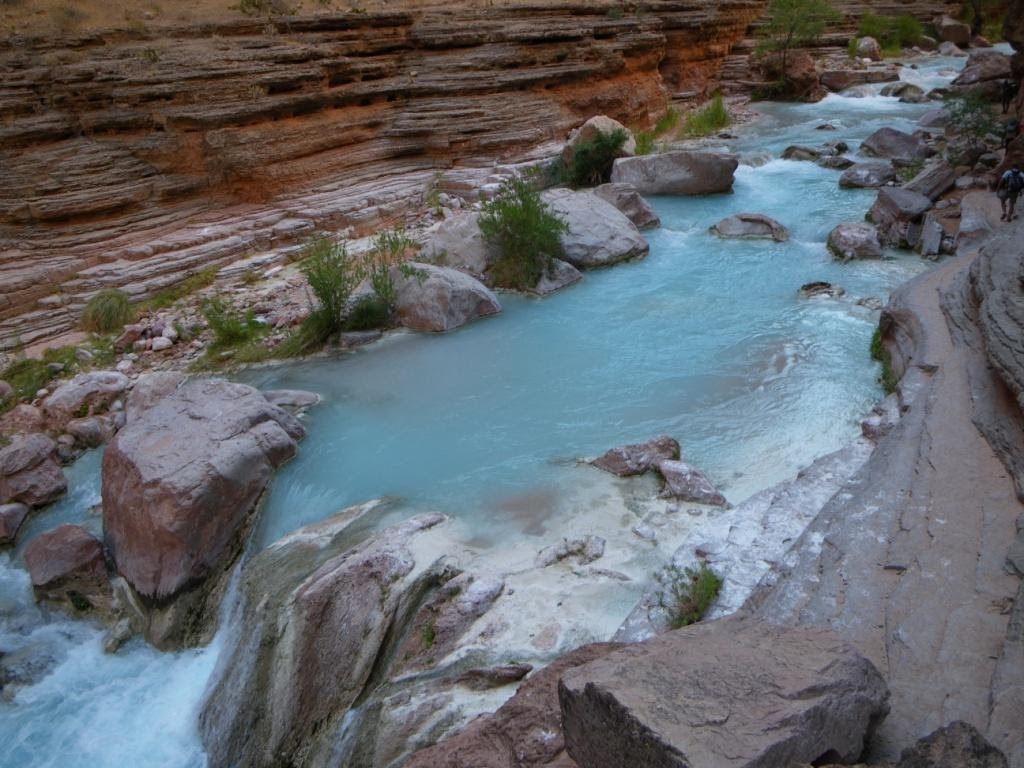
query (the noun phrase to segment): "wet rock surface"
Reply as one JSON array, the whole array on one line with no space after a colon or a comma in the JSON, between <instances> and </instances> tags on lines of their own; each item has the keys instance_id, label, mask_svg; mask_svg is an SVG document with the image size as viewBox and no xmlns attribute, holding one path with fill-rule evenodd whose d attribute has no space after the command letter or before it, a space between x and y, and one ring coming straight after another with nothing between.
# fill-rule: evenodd
<instances>
[{"instance_id":1,"label":"wet rock surface","mask_svg":"<svg viewBox=\"0 0 1024 768\"><path fill-rule=\"evenodd\" d=\"M877 228L871 224L858 222L840 224L831 231L828 237L827 244L829 250L835 257L845 261L856 259L880 258L882 254L882 245Z\"/></svg>"},{"instance_id":2,"label":"wet rock surface","mask_svg":"<svg viewBox=\"0 0 1024 768\"><path fill-rule=\"evenodd\" d=\"M788 232L784 226L777 221L763 214L751 213L740 213L729 216L710 227L713 233L725 238L752 239L770 239L780 243L788 240Z\"/></svg>"},{"instance_id":3,"label":"wet rock surface","mask_svg":"<svg viewBox=\"0 0 1024 768\"><path fill-rule=\"evenodd\" d=\"M732 187L734 173L739 161L734 155L705 152L671 151L663 153L616 160L612 170L611 181L615 183L628 183L635 187L640 194L695 195L728 192Z\"/></svg>"},{"instance_id":4,"label":"wet rock surface","mask_svg":"<svg viewBox=\"0 0 1024 768\"><path fill-rule=\"evenodd\" d=\"M72 613L94 611L104 615L110 613L112 593L101 543L81 526L65 524L35 537L25 549L24 556L37 600L60 606Z\"/></svg>"},{"instance_id":5,"label":"wet rock surface","mask_svg":"<svg viewBox=\"0 0 1024 768\"><path fill-rule=\"evenodd\" d=\"M269 403L259 391L247 386L214 379L189 381L129 422L104 452L102 473L104 538L117 569L146 602L167 609L147 630L147 637L158 646L193 641L211 629L206 625L215 609L217 587L222 585L224 571L240 551L257 501L275 469L293 456L305 430L293 416Z\"/></svg>"},{"instance_id":6,"label":"wet rock surface","mask_svg":"<svg viewBox=\"0 0 1024 768\"><path fill-rule=\"evenodd\" d=\"M882 677L870 662L826 629L779 628L758 622L726 619L694 625L618 651L563 674L559 690L566 750L578 764L590 768L620 768L625 765L664 766L700 765L715 768L779 765L816 761L825 756L852 762L860 756L874 728L886 715L888 692Z\"/></svg>"},{"instance_id":7,"label":"wet rock surface","mask_svg":"<svg viewBox=\"0 0 1024 768\"><path fill-rule=\"evenodd\" d=\"M680 447L678 441L668 436L662 435L642 443L622 446L611 449L590 463L594 466L621 477L639 475L656 468L661 461L680 458Z\"/></svg>"},{"instance_id":8,"label":"wet rock surface","mask_svg":"<svg viewBox=\"0 0 1024 768\"><path fill-rule=\"evenodd\" d=\"M650 205L632 185L620 183L609 183L600 185L594 188L593 193L615 206L640 230L660 226L660 220Z\"/></svg>"}]
</instances>

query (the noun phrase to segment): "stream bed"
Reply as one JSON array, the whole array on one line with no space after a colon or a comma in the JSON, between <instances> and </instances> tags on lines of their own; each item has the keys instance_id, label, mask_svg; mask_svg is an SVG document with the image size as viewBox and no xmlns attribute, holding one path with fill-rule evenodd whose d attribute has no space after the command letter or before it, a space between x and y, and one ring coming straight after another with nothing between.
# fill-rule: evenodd
<instances>
[{"instance_id":1,"label":"stream bed","mask_svg":"<svg viewBox=\"0 0 1024 768\"><path fill-rule=\"evenodd\" d=\"M908 130L931 105L907 105L886 97L851 98L834 95L815 105L759 104L763 117L712 146L741 154L733 193L703 198L652 198L662 227L645 233L652 250L646 259L587 274L582 282L541 301L502 294L503 313L447 335L396 333L354 354L247 371L237 378L258 387L311 389L324 397L305 419L309 430L298 457L276 475L264 504L253 547L263 547L293 529L370 498L395 497L380 526L428 508L450 516L444 540L477 573L519 574L512 608L523 619L503 640L502 653L544 661L566 645L609 637L639 596L652 571L669 558L682 531L713 511L676 509L656 500L653 480L621 481L576 461L617 445L669 433L681 442L685 459L705 470L733 503L790 476L817 457L836 449L859 433L859 421L881 394L868 348L878 313L856 302L866 297L885 301L888 291L929 266L914 254L891 252L881 261L836 263L824 248L827 234L839 222L861 220L875 192L837 188L838 171L775 158L790 144L816 145L841 138L852 147L882 125ZM31 520L15 551L0 555L0 653L11 656L45 647L51 669L45 677L0 701L0 766L192 767L206 765L195 718L226 633L204 649L162 655L136 639L114 656L102 653L102 630L36 609L19 553L30 537L61 522L81 522L98 532L99 451L69 467L70 495ZM542 576L529 569L536 551L567 536L596 533L609 541L603 565L629 578L605 584ZM790 241L726 241L709 234L708 226L737 211L768 214L790 229ZM930 88L945 83L964 60L930 58L904 77ZM636 536L635 528L651 510L676 513L653 541ZM799 286L821 279L845 288L841 299L800 299ZM558 642L542 648L533 635L558 601Z\"/></svg>"}]
</instances>

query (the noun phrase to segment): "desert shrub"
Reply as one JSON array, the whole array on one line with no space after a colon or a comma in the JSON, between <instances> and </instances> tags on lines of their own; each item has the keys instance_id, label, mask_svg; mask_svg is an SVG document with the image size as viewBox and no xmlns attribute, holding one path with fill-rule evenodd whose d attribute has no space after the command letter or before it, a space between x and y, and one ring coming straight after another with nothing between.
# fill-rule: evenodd
<instances>
[{"instance_id":1,"label":"desert shrub","mask_svg":"<svg viewBox=\"0 0 1024 768\"><path fill-rule=\"evenodd\" d=\"M119 330L133 319L133 310L126 294L117 289L105 289L92 297L86 305L81 321L82 329L99 333L111 333Z\"/></svg>"},{"instance_id":2,"label":"desert shrub","mask_svg":"<svg viewBox=\"0 0 1024 768\"><path fill-rule=\"evenodd\" d=\"M780 79L759 85L753 88L751 92L751 99L754 101L767 101L781 98L787 93L787 84L785 80Z\"/></svg>"},{"instance_id":3,"label":"desert shrub","mask_svg":"<svg viewBox=\"0 0 1024 768\"><path fill-rule=\"evenodd\" d=\"M214 347L223 348L237 346L250 341L258 334L262 327L254 318L252 312L242 313L232 310L221 298L213 297L203 302L201 311L214 335Z\"/></svg>"},{"instance_id":4,"label":"desert shrub","mask_svg":"<svg viewBox=\"0 0 1024 768\"><path fill-rule=\"evenodd\" d=\"M707 136L729 125L731 119L720 94L714 97L709 103L700 109L690 113L686 116L682 134L693 137Z\"/></svg>"},{"instance_id":5,"label":"desert shrub","mask_svg":"<svg viewBox=\"0 0 1024 768\"><path fill-rule=\"evenodd\" d=\"M902 48L916 45L924 33L922 25L917 19L910 15L892 16L877 15L869 11L862 16L858 23L858 35L876 38L885 55L898 55Z\"/></svg>"},{"instance_id":6,"label":"desert shrub","mask_svg":"<svg viewBox=\"0 0 1024 768\"><path fill-rule=\"evenodd\" d=\"M699 568L681 568L675 565L667 566L658 577L664 587L659 596L659 602L667 611L669 624L674 628L678 628L699 622L719 592L722 584L721 578L703 562Z\"/></svg>"},{"instance_id":7,"label":"desert shrub","mask_svg":"<svg viewBox=\"0 0 1024 768\"><path fill-rule=\"evenodd\" d=\"M808 45L816 41L830 24L839 18L839 14L828 0L769 0L766 22L758 29L760 39L756 49L760 53L771 51L780 53L780 70L782 78L786 78L788 53L792 50Z\"/></svg>"},{"instance_id":8,"label":"desert shrub","mask_svg":"<svg viewBox=\"0 0 1024 768\"><path fill-rule=\"evenodd\" d=\"M617 129L609 133L598 132L593 139L577 142L567 170L569 183L575 187L596 186L609 180L614 161L628 137L624 130Z\"/></svg>"},{"instance_id":9,"label":"desert shrub","mask_svg":"<svg viewBox=\"0 0 1024 768\"><path fill-rule=\"evenodd\" d=\"M152 311L162 309L170 306L181 299L211 285L215 280L219 267L209 267L189 276L175 285L160 291L139 305L140 311Z\"/></svg>"},{"instance_id":10,"label":"desert shrub","mask_svg":"<svg viewBox=\"0 0 1024 768\"><path fill-rule=\"evenodd\" d=\"M652 132L644 131L636 131L634 135L636 146L636 155L640 156L650 154L654 148L654 136Z\"/></svg>"},{"instance_id":11,"label":"desert shrub","mask_svg":"<svg viewBox=\"0 0 1024 768\"><path fill-rule=\"evenodd\" d=\"M504 183L496 196L484 204L478 225L484 238L496 246L501 255L489 271L495 286L522 290L532 290L554 259L563 253L560 237L567 229L567 225L545 205L528 178L517 174Z\"/></svg>"},{"instance_id":12,"label":"desert shrub","mask_svg":"<svg viewBox=\"0 0 1024 768\"><path fill-rule=\"evenodd\" d=\"M383 327L390 321L392 307L378 296L364 296L357 301L351 309L346 319L345 326L346 330L357 331L369 330Z\"/></svg>"},{"instance_id":13,"label":"desert shrub","mask_svg":"<svg viewBox=\"0 0 1024 768\"><path fill-rule=\"evenodd\" d=\"M655 124L653 131L656 136L664 134L677 128L680 121L680 114L674 107L668 107L665 113Z\"/></svg>"},{"instance_id":14,"label":"desert shrub","mask_svg":"<svg viewBox=\"0 0 1024 768\"><path fill-rule=\"evenodd\" d=\"M891 357L889 353L885 348L882 342L880 329L876 328L873 334L870 344L870 352L871 358L881 364L881 370L878 381L883 390L886 394L890 394L895 391L898 383L893 371L891 363Z\"/></svg>"}]
</instances>

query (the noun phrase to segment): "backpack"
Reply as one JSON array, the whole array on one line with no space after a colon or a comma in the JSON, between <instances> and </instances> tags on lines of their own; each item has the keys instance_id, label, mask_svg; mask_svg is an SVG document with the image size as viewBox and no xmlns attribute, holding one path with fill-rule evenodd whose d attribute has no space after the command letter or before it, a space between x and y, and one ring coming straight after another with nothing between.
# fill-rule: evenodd
<instances>
[{"instance_id":1,"label":"backpack","mask_svg":"<svg viewBox=\"0 0 1024 768\"><path fill-rule=\"evenodd\" d=\"M1011 194L1018 195L1024 190L1024 172L1019 172L1007 171L1005 177L1006 181L1005 186L1006 190Z\"/></svg>"}]
</instances>

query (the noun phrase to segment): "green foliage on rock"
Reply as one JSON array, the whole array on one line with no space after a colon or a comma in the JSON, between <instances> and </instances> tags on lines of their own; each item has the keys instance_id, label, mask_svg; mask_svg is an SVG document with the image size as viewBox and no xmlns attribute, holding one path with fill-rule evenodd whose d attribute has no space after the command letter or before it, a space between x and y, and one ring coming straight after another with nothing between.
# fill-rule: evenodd
<instances>
[{"instance_id":1,"label":"green foliage on rock","mask_svg":"<svg viewBox=\"0 0 1024 768\"><path fill-rule=\"evenodd\" d=\"M322 339L321 343L344 327L346 312L350 296L362 277L360 271L343 243L335 243L324 237L313 240L306 250L306 257L300 268L318 302L307 321L314 336Z\"/></svg>"},{"instance_id":2,"label":"green foliage on rock","mask_svg":"<svg viewBox=\"0 0 1024 768\"><path fill-rule=\"evenodd\" d=\"M120 330L133 319L134 313L127 295L118 289L105 289L96 294L87 302L81 321L81 327L86 330L99 333L112 333Z\"/></svg>"},{"instance_id":3,"label":"green foliage on rock","mask_svg":"<svg viewBox=\"0 0 1024 768\"><path fill-rule=\"evenodd\" d=\"M871 358L881 364L881 372L878 380L883 390L886 394L890 394L895 391L898 383L892 369L890 356L882 342L880 329L876 328L873 334L870 345L870 350Z\"/></svg>"},{"instance_id":4,"label":"green foliage on rock","mask_svg":"<svg viewBox=\"0 0 1024 768\"><path fill-rule=\"evenodd\" d=\"M955 133L965 137L972 146L981 146L986 135L991 134L999 135L1001 131L998 121L988 101L979 92L968 92L950 96L945 99L945 107L949 114L949 126Z\"/></svg>"},{"instance_id":5,"label":"green foliage on rock","mask_svg":"<svg viewBox=\"0 0 1024 768\"><path fill-rule=\"evenodd\" d=\"M910 47L917 45L924 33L923 26L917 19L910 15L890 16L878 15L868 11L860 19L858 23L858 35L863 36L870 36L877 40L884 55L898 55L902 48Z\"/></svg>"},{"instance_id":6,"label":"green foliage on rock","mask_svg":"<svg viewBox=\"0 0 1024 768\"><path fill-rule=\"evenodd\" d=\"M592 139L580 141L576 144L567 170L568 180L573 187L595 186L606 182L610 179L613 163L628 137L624 130L617 129L609 133L599 132Z\"/></svg>"},{"instance_id":7,"label":"green foliage on rock","mask_svg":"<svg viewBox=\"0 0 1024 768\"><path fill-rule=\"evenodd\" d=\"M496 196L485 204L478 223L483 237L496 246L500 255L489 271L493 284L499 287L521 290L532 290L554 259L563 254L560 236L567 231L567 225L545 205L528 177L516 175L504 183Z\"/></svg>"},{"instance_id":8,"label":"green foliage on rock","mask_svg":"<svg viewBox=\"0 0 1024 768\"><path fill-rule=\"evenodd\" d=\"M815 42L825 30L828 24L838 20L839 14L827 0L771 0L768 7L768 17L766 23L760 28L758 50L762 52L770 51L781 53L781 71L785 77L789 50Z\"/></svg>"},{"instance_id":9,"label":"green foliage on rock","mask_svg":"<svg viewBox=\"0 0 1024 768\"><path fill-rule=\"evenodd\" d=\"M679 628L700 621L720 591L723 580L703 562L699 568L681 568L673 564L666 567L659 578L665 586L659 596L659 603L667 610L670 627Z\"/></svg>"},{"instance_id":10,"label":"green foliage on rock","mask_svg":"<svg viewBox=\"0 0 1024 768\"><path fill-rule=\"evenodd\" d=\"M686 137L699 137L711 135L730 124L731 118L724 104L722 97L719 93L705 106L691 113L687 114L682 132Z\"/></svg>"},{"instance_id":11,"label":"green foliage on rock","mask_svg":"<svg viewBox=\"0 0 1024 768\"><path fill-rule=\"evenodd\" d=\"M261 332L263 326L256 322L252 312L243 313L235 311L219 297L213 297L203 302L201 309L203 315L214 336L213 347L221 349L237 346L252 340Z\"/></svg>"}]
</instances>

